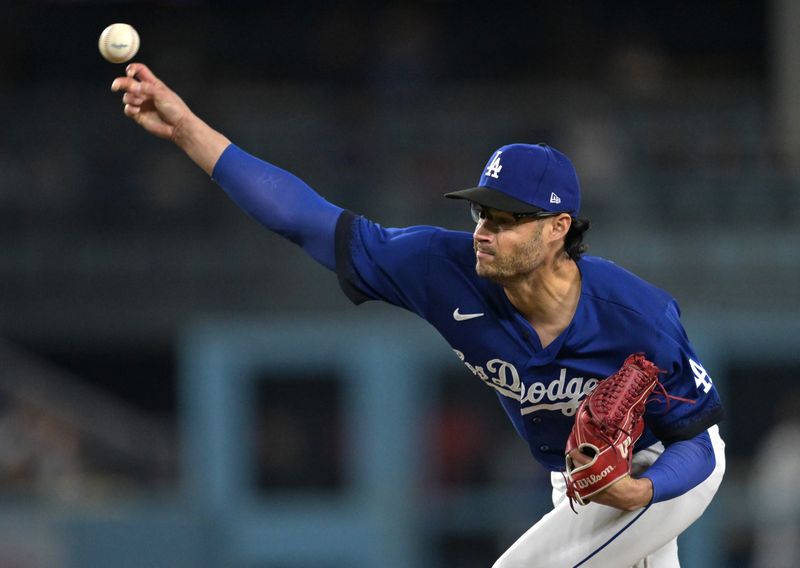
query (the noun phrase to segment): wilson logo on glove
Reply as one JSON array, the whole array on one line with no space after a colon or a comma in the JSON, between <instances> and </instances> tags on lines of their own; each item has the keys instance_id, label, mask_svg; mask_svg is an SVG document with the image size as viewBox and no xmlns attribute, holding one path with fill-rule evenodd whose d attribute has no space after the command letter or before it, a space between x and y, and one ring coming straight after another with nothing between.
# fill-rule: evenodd
<instances>
[{"instance_id":1,"label":"wilson logo on glove","mask_svg":"<svg viewBox=\"0 0 800 568\"><path fill-rule=\"evenodd\" d=\"M614 466L609 466L599 474L591 474L588 478L584 479L580 479L575 482L576 486L581 489L585 489L598 482L603 480L610 473L614 470Z\"/></svg>"}]
</instances>

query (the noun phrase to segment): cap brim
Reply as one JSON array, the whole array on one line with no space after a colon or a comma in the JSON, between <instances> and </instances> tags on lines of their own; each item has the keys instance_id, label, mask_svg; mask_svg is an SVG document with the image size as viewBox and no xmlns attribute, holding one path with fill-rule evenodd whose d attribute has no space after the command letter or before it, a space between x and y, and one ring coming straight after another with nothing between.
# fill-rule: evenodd
<instances>
[{"instance_id":1,"label":"cap brim","mask_svg":"<svg viewBox=\"0 0 800 568\"><path fill-rule=\"evenodd\" d=\"M462 199L477 203L484 206L503 211L514 213L532 213L544 210L543 209L514 198L492 188L480 187L476 187L455 191L444 194L445 197L453 199Z\"/></svg>"}]
</instances>

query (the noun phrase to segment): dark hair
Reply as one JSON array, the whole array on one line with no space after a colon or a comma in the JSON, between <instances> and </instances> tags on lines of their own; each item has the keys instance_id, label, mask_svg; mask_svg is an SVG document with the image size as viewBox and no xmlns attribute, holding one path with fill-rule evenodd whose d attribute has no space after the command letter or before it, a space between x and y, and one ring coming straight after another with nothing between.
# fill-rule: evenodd
<instances>
[{"instance_id":1,"label":"dark hair","mask_svg":"<svg viewBox=\"0 0 800 568\"><path fill-rule=\"evenodd\" d=\"M564 246L566 254L576 262L587 249L587 245L583 243L583 235L590 228L590 223L589 219L573 217L571 225L564 239Z\"/></svg>"}]
</instances>

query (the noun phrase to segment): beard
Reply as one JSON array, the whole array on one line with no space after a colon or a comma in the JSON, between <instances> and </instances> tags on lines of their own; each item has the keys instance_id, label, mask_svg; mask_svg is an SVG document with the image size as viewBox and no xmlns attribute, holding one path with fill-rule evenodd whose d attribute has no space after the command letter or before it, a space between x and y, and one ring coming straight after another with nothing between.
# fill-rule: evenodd
<instances>
[{"instance_id":1,"label":"beard","mask_svg":"<svg viewBox=\"0 0 800 568\"><path fill-rule=\"evenodd\" d=\"M520 244L510 251L501 254L495 248L493 257L484 261L476 260L476 273L481 277L486 278L499 284L504 285L517 281L526 279L542 262L542 228L530 239Z\"/></svg>"}]
</instances>

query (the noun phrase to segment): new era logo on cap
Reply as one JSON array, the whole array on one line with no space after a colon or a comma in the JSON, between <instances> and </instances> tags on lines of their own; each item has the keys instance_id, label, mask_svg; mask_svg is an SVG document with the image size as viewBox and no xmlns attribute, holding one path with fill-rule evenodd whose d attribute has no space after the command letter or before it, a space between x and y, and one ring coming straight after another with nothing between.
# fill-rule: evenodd
<instances>
[{"instance_id":1,"label":"new era logo on cap","mask_svg":"<svg viewBox=\"0 0 800 568\"><path fill-rule=\"evenodd\" d=\"M553 212L565 212L574 216L578 214L580 206L580 189L577 175L569 158L554 148L543 144L510 144L500 148L493 153L483 170L477 186L469 189L447 193L447 197L472 201L488 207L515 213L535 212L541 210Z\"/></svg>"}]
</instances>

